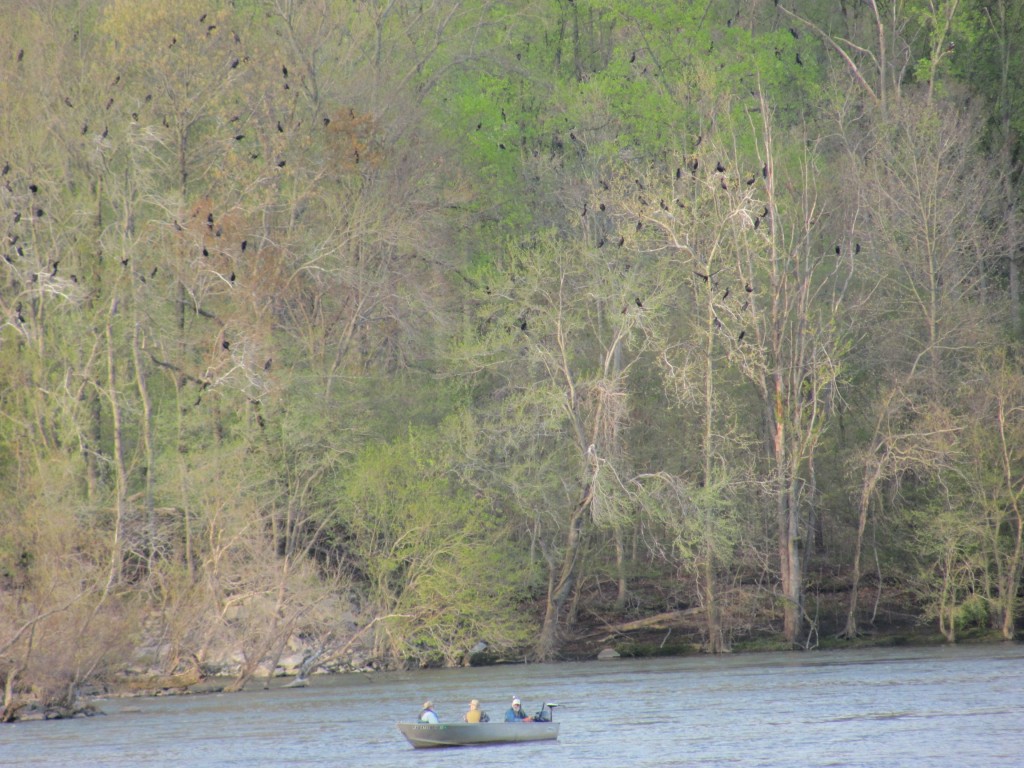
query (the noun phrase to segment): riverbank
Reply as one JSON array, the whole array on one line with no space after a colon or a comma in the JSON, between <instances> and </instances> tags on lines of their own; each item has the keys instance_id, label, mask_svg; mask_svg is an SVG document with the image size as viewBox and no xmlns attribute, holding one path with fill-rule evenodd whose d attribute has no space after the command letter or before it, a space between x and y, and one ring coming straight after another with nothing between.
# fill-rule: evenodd
<instances>
[{"instance_id":1,"label":"riverbank","mask_svg":"<svg viewBox=\"0 0 1024 768\"><path fill-rule=\"evenodd\" d=\"M209 694L308 684L312 677L357 674L372 676L379 672L428 668L433 665L411 660L373 659L365 646L347 645L345 654L323 655L323 651L294 642L274 663L266 662L240 684L241 654L223 648L216 654L185 660L169 675L155 665L137 664L110 679L76 689L70 700L54 706L23 697L5 719L19 721L90 717L101 713L94 704L101 699ZM907 613L907 597L892 591L876 602L873 623L864 622L856 638L841 637L848 594L840 591L816 593L810 604L817 620L794 647L783 642L770 600L758 600L752 591L744 605L757 607L746 615L723 615L726 654L751 654L782 651L847 650L948 645L936 624ZM590 661L613 658L647 658L697 656L706 653L704 611L691 607L658 611L654 601L624 611L607 602L575 617L572 634L563 635L557 661ZM529 660L529 648L517 652L497 654L487 649L465 658L464 666L482 667L521 664ZM963 645L998 644L1004 641L998 632L978 625L964 627L956 640ZM162 656L155 646L148 651L154 659Z\"/></svg>"},{"instance_id":2,"label":"riverbank","mask_svg":"<svg viewBox=\"0 0 1024 768\"><path fill-rule=\"evenodd\" d=\"M140 675L116 680L81 691L74 707L45 707L34 702L22 706L10 722L24 722L105 716L102 705L104 700L174 696L198 696L226 693L237 679L232 676L205 676L196 680L186 676ZM559 661L600 663L609 659L626 659L663 658L704 655L700 643L687 638L672 639L673 632L651 632L610 643L584 638L568 644ZM937 630L925 627L871 631L851 640L828 635L810 650L842 652L871 649L936 647L949 644ZM777 639L763 638L734 644L728 655L754 655L790 651L798 654L805 649L788 647ZM310 684L310 678L300 678L293 674L276 674L270 678L264 677L253 679L242 690L251 691L273 688L303 687ZM380 664L342 671L320 671L314 676L321 678L350 675L362 675L368 679L374 675L395 670L387 665ZM996 631L977 632L964 636L956 645L968 646L999 645L1006 643ZM513 659L490 659L482 655L474 661L473 666L486 667L514 666L524 661Z\"/></svg>"}]
</instances>

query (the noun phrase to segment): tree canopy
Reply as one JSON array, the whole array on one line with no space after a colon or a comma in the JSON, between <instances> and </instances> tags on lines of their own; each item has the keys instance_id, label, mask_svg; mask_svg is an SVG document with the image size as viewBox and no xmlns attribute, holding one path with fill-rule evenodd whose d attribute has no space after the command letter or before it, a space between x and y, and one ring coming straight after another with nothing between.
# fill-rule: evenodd
<instances>
[{"instance_id":1,"label":"tree canopy","mask_svg":"<svg viewBox=\"0 0 1024 768\"><path fill-rule=\"evenodd\" d=\"M360 653L378 664L464 664L484 645L493 657L555 659L596 638L629 641L629 624L676 616L687 640L713 653L760 639L799 649L908 617L953 641L969 631L1016 637L1024 566L1024 376L1021 369L1022 7L1014 2L716 3L602 0L436 0L418 5L384 0L1 1L14 23L0 30L0 671L7 720L32 696L70 708L81 686L144 664L168 674L213 669L233 658L237 684L274 670L287 648L302 646L309 665Z\"/></svg>"}]
</instances>

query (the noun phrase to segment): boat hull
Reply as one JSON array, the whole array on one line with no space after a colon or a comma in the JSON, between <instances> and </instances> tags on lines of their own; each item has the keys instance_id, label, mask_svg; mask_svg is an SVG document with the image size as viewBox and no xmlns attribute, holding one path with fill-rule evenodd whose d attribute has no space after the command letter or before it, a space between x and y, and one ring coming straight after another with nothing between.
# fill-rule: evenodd
<instances>
[{"instance_id":1,"label":"boat hull","mask_svg":"<svg viewBox=\"0 0 1024 768\"><path fill-rule=\"evenodd\" d=\"M557 739L560 724L549 722L511 723L502 722L473 724L461 723L444 724L418 723L398 723L397 727L414 748L427 748L516 743Z\"/></svg>"}]
</instances>

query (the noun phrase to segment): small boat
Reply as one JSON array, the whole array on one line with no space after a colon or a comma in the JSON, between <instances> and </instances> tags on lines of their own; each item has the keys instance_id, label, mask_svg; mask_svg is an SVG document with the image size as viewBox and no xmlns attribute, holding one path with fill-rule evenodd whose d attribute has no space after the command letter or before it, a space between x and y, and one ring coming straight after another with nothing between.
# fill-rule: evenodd
<instances>
[{"instance_id":1,"label":"small boat","mask_svg":"<svg viewBox=\"0 0 1024 768\"><path fill-rule=\"evenodd\" d=\"M557 739L560 723L544 722L441 723L436 724L419 722L398 723L397 727L414 748L424 748L503 744Z\"/></svg>"},{"instance_id":2,"label":"small boat","mask_svg":"<svg viewBox=\"0 0 1024 768\"><path fill-rule=\"evenodd\" d=\"M414 748L425 748L482 745L504 744L558 739L559 724L553 723L555 703L545 703L534 719L528 722L438 723L415 722L411 723L398 723L397 727Z\"/></svg>"}]
</instances>

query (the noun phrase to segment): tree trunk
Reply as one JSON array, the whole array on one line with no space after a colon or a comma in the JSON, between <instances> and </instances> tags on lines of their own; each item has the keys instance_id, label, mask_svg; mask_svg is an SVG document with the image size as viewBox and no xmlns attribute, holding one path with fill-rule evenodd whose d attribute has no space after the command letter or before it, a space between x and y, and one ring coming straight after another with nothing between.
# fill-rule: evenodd
<instances>
[{"instance_id":1,"label":"tree trunk","mask_svg":"<svg viewBox=\"0 0 1024 768\"><path fill-rule=\"evenodd\" d=\"M856 614L861 572L861 562L863 546L863 541L867 523L871 497L882 473L882 464L880 460L870 478L866 480L860 494L858 525L852 568L850 599L845 628L842 636L853 639L858 633Z\"/></svg>"},{"instance_id":2,"label":"tree trunk","mask_svg":"<svg viewBox=\"0 0 1024 768\"><path fill-rule=\"evenodd\" d=\"M146 519L146 531L145 554L148 572L152 572L153 561L157 538L154 500L155 454L153 432L152 406L146 373L142 360L139 323L135 322L132 340L132 352L135 371L137 389L139 393L142 410L141 428L145 463L144 492L144 500Z\"/></svg>"},{"instance_id":3,"label":"tree trunk","mask_svg":"<svg viewBox=\"0 0 1024 768\"><path fill-rule=\"evenodd\" d=\"M577 562L582 540L582 530L593 499L594 490L591 482L584 486L581 500L577 503L568 523L565 548L562 555L561 566L558 578L549 589L542 628L535 649L535 655L540 660L550 660L554 656L558 642L558 625L562 610L573 589L577 573Z\"/></svg>"},{"instance_id":4,"label":"tree trunk","mask_svg":"<svg viewBox=\"0 0 1024 768\"><path fill-rule=\"evenodd\" d=\"M116 491L114 528L110 551L110 562L108 578L104 594L119 580L122 563L122 545L124 521L127 513L127 491L128 487L127 468L125 463L124 432L122 406L117 384L116 351L113 328L118 307L118 298L112 300L105 331L107 344L108 392L111 408L113 439L113 463Z\"/></svg>"}]
</instances>

